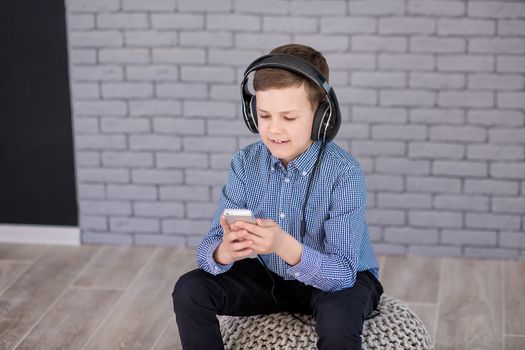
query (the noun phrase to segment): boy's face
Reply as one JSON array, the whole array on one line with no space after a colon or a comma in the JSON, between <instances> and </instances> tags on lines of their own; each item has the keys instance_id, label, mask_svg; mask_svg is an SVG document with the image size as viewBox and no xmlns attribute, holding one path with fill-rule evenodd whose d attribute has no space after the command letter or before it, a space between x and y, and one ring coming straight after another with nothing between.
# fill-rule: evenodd
<instances>
[{"instance_id":1,"label":"boy's face","mask_svg":"<svg viewBox=\"0 0 525 350\"><path fill-rule=\"evenodd\" d=\"M291 87L279 89L270 89L262 91L256 91L256 103L258 119L258 126L260 137L272 154L274 156L280 159L284 166L307 150L312 143L311 137L311 133L314 115L314 111L308 98L304 83L298 87Z\"/></svg>"}]
</instances>

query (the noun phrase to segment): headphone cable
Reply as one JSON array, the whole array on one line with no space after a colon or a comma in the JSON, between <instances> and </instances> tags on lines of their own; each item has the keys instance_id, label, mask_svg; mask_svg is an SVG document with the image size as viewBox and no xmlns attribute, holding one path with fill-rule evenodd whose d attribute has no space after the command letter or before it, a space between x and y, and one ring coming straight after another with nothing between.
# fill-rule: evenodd
<instances>
[{"instance_id":1,"label":"headphone cable","mask_svg":"<svg viewBox=\"0 0 525 350\"><path fill-rule=\"evenodd\" d=\"M324 153L325 143L326 142L322 141L321 142L320 148L315 162L314 167L308 181L305 199L303 202L301 223L300 234L301 244L303 244L303 239L306 233L305 214L306 206L310 195L311 187L313 180L320 165L320 161ZM275 295L275 287L276 283L274 278L266 264L259 254L257 257L262 264L267 274L272 282L272 286L270 291L273 298L278 307L283 308ZM290 313L292 317L296 319L305 325L309 325L305 321L300 318L293 313Z\"/></svg>"},{"instance_id":2,"label":"headphone cable","mask_svg":"<svg viewBox=\"0 0 525 350\"><path fill-rule=\"evenodd\" d=\"M275 280L269 269L264 261L260 255L258 255L258 259L262 264L267 274L268 275L272 282L272 286L270 291L272 297L276 304L279 308L284 310L284 309L280 303L275 295L275 284L276 286ZM309 325L306 322L292 312L289 312L291 316L299 321L305 325Z\"/></svg>"},{"instance_id":3,"label":"headphone cable","mask_svg":"<svg viewBox=\"0 0 525 350\"><path fill-rule=\"evenodd\" d=\"M313 170L309 178L306 191L305 200L303 201L302 212L301 222L300 229L300 239L302 245L303 243L304 237L306 233L306 208L310 194L311 188L312 183L315 176L320 165L319 165L322 157L324 153L325 143L326 142L322 141L320 147L314 166Z\"/></svg>"}]
</instances>

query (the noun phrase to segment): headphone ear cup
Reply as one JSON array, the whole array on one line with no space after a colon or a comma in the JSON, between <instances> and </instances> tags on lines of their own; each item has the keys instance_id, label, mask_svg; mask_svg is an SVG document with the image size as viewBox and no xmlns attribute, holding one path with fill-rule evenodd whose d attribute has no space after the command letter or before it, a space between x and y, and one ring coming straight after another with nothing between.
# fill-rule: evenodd
<instances>
[{"instance_id":1,"label":"headphone ear cup","mask_svg":"<svg viewBox=\"0 0 525 350\"><path fill-rule=\"evenodd\" d=\"M252 126L250 129L253 133L258 133L258 123L257 114L256 103L256 99L255 95L253 95L250 101L250 114L251 118L250 118Z\"/></svg>"},{"instance_id":2,"label":"headphone ear cup","mask_svg":"<svg viewBox=\"0 0 525 350\"><path fill-rule=\"evenodd\" d=\"M320 103L315 113L313 122L311 138L314 141L320 140L324 140L328 141L331 139L327 137L330 133L329 132L331 128L329 125L326 131L328 135L325 135L326 122L329 122L330 110L330 104L324 100L320 102Z\"/></svg>"},{"instance_id":3,"label":"headphone ear cup","mask_svg":"<svg viewBox=\"0 0 525 350\"><path fill-rule=\"evenodd\" d=\"M243 111L242 109L244 121L248 129L253 133L258 133L257 117L256 108L256 103L255 96L250 94L243 97Z\"/></svg>"}]
</instances>

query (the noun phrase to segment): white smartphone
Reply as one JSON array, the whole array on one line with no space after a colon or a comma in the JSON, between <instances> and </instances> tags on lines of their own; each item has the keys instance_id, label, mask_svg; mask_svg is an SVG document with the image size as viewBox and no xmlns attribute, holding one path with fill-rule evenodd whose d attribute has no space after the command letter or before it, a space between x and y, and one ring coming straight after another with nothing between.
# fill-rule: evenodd
<instances>
[{"instance_id":1,"label":"white smartphone","mask_svg":"<svg viewBox=\"0 0 525 350\"><path fill-rule=\"evenodd\" d=\"M256 220L254 216L252 211L248 209L225 209L223 213L228 224L231 225L238 221L241 221L254 224L256 223Z\"/></svg>"}]
</instances>

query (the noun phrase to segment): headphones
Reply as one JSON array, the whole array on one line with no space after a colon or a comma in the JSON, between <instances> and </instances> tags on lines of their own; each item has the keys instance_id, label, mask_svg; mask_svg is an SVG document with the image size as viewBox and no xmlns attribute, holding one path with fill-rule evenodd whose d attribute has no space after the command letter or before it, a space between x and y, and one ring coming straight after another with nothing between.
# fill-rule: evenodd
<instances>
[{"instance_id":1,"label":"headphones","mask_svg":"<svg viewBox=\"0 0 525 350\"><path fill-rule=\"evenodd\" d=\"M251 72L261 69L268 68L280 68L298 74L307 79L313 82L325 91L325 97L320 103L314 115L311 139L315 141L320 140L324 142L329 142L336 136L341 124L341 114L335 92L322 73L315 67L301 58L293 55L277 53L265 55L257 59L250 64L245 71L243 80L241 84L242 107L244 121L249 130L253 133L258 133L258 127L256 107L256 96L250 92L247 86L248 77Z\"/></svg>"}]
</instances>

